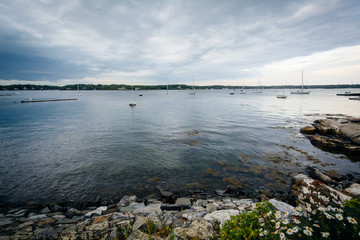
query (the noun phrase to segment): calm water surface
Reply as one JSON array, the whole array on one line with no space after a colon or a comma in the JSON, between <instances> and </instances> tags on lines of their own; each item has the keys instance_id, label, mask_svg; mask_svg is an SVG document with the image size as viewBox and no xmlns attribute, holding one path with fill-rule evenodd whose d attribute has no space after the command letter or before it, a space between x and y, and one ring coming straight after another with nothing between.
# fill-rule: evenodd
<instances>
[{"instance_id":1,"label":"calm water surface","mask_svg":"<svg viewBox=\"0 0 360 240\"><path fill-rule=\"evenodd\" d=\"M135 194L142 197L156 192L155 186L178 192L199 189L207 192L233 185L246 191L253 191L257 189L287 189L292 173L304 170L307 165L315 165L323 169L335 169L341 173L359 173L360 163L353 162L343 155L324 152L312 146L306 138L298 132L300 128L311 123L314 119L325 118L324 114L343 114L360 117L360 101L351 101L344 97L336 97L336 93L346 90L312 90L311 94L306 96L288 94L288 99L276 99L274 90L266 90L260 95L248 90L246 94L229 95L230 90L209 90L197 91L196 95L189 95L187 91L169 91L168 95L163 91L144 91L141 98L136 91L133 97L137 104L135 108L129 107L132 92L110 91L82 91L82 96L78 96L76 91L20 91L18 95L0 97L0 204L20 204L35 201L39 203L70 201L80 202L93 200L99 197L116 201L126 194ZM30 103L20 103L20 100L30 99L69 98L77 97L78 101ZM360 89L350 89L355 92Z\"/></svg>"}]
</instances>

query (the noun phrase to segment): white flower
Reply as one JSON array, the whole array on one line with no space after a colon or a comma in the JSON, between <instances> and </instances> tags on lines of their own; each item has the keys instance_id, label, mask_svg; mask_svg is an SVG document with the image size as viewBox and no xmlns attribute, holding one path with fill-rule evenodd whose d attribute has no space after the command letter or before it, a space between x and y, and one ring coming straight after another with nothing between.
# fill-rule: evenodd
<instances>
[{"instance_id":1,"label":"white flower","mask_svg":"<svg viewBox=\"0 0 360 240\"><path fill-rule=\"evenodd\" d=\"M306 230L313 232L313 229L307 226L304 227L305 229Z\"/></svg>"},{"instance_id":2,"label":"white flower","mask_svg":"<svg viewBox=\"0 0 360 240\"><path fill-rule=\"evenodd\" d=\"M275 226L277 230L278 228L279 230L280 224L280 222L276 222Z\"/></svg>"},{"instance_id":3,"label":"white flower","mask_svg":"<svg viewBox=\"0 0 360 240\"><path fill-rule=\"evenodd\" d=\"M357 224L357 222L354 218L348 217L347 218L348 222L353 224Z\"/></svg>"},{"instance_id":4,"label":"white flower","mask_svg":"<svg viewBox=\"0 0 360 240\"><path fill-rule=\"evenodd\" d=\"M299 211L295 211L295 216L301 216L301 213Z\"/></svg>"},{"instance_id":5,"label":"white flower","mask_svg":"<svg viewBox=\"0 0 360 240\"><path fill-rule=\"evenodd\" d=\"M281 213L279 212L278 211L275 215L276 219L282 218L281 217Z\"/></svg>"},{"instance_id":6,"label":"white flower","mask_svg":"<svg viewBox=\"0 0 360 240\"><path fill-rule=\"evenodd\" d=\"M295 233L297 233L299 229L297 228L299 227L296 227L292 228L292 231Z\"/></svg>"},{"instance_id":7,"label":"white flower","mask_svg":"<svg viewBox=\"0 0 360 240\"><path fill-rule=\"evenodd\" d=\"M289 220L287 219L285 219L281 221L283 222L281 223L285 224L289 224Z\"/></svg>"},{"instance_id":8,"label":"white flower","mask_svg":"<svg viewBox=\"0 0 360 240\"><path fill-rule=\"evenodd\" d=\"M340 214L336 214L335 217L339 220L343 220L344 219L342 215Z\"/></svg>"},{"instance_id":9,"label":"white flower","mask_svg":"<svg viewBox=\"0 0 360 240\"><path fill-rule=\"evenodd\" d=\"M259 218L259 222L261 223L265 221L264 220L263 218Z\"/></svg>"},{"instance_id":10,"label":"white flower","mask_svg":"<svg viewBox=\"0 0 360 240\"><path fill-rule=\"evenodd\" d=\"M289 229L285 232L289 235L292 235L293 234L293 230L291 229Z\"/></svg>"},{"instance_id":11,"label":"white flower","mask_svg":"<svg viewBox=\"0 0 360 240\"><path fill-rule=\"evenodd\" d=\"M271 219L271 222L274 223L276 221L273 219Z\"/></svg>"},{"instance_id":12,"label":"white flower","mask_svg":"<svg viewBox=\"0 0 360 240\"><path fill-rule=\"evenodd\" d=\"M325 212L326 213L324 213L327 218L328 219L332 219L333 217L329 214Z\"/></svg>"},{"instance_id":13,"label":"white flower","mask_svg":"<svg viewBox=\"0 0 360 240\"><path fill-rule=\"evenodd\" d=\"M314 224L312 225L318 228L319 228L321 227L317 224Z\"/></svg>"},{"instance_id":14,"label":"white flower","mask_svg":"<svg viewBox=\"0 0 360 240\"><path fill-rule=\"evenodd\" d=\"M328 233L330 232L321 232L322 236L323 237L327 238L330 234Z\"/></svg>"},{"instance_id":15,"label":"white flower","mask_svg":"<svg viewBox=\"0 0 360 240\"><path fill-rule=\"evenodd\" d=\"M314 216L316 214L316 210L313 210L312 213Z\"/></svg>"},{"instance_id":16,"label":"white flower","mask_svg":"<svg viewBox=\"0 0 360 240\"><path fill-rule=\"evenodd\" d=\"M302 209L299 205L297 208L296 206L296 210L300 212L302 211Z\"/></svg>"},{"instance_id":17,"label":"white flower","mask_svg":"<svg viewBox=\"0 0 360 240\"><path fill-rule=\"evenodd\" d=\"M284 217L287 217L289 214L289 212L285 212L284 215Z\"/></svg>"},{"instance_id":18,"label":"white flower","mask_svg":"<svg viewBox=\"0 0 360 240\"><path fill-rule=\"evenodd\" d=\"M312 236L312 232L308 230L303 230L304 234L306 234L308 236Z\"/></svg>"},{"instance_id":19,"label":"white flower","mask_svg":"<svg viewBox=\"0 0 360 240\"><path fill-rule=\"evenodd\" d=\"M263 234L261 231L259 235L260 236L261 236L262 238Z\"/></svg>"},{"instance_id":20,"label":"white flower","mask_svg":"<svg viewBox=\"0 0 360 240\"><path fill-rule=\"evenodd\" d=\"M285 239L285 234L281 232L280 234L280 238L281 240Z\"/></svg>"},{"instance_id":21,"label":"white flower","mask_svg":"<svg viewBox=\"0 0 360 240\"><path fill-rule=\"evenodd\" d=\"M337 209L338 212L343 213L343 210L341 209Z\"/></svg>"},{"instance_id":22,"label":"white flower","mask_svg":"<svg viewBox=\"0 0 360 240\"><path fill-rule=\"evenodd\" d=\"M310 207L308 207L305 209L309 212L313 211L312 210Z\"/></svg>"},{"instance_id":23,"label":"white flower","mask_svg":"<svg viewBox=\"0 0 360 240\"><path fill-rule=\"evenodd\" d=\"M263 232L264 235L267 235L268 233L267 229L266 231L265 229Z\"/></svg>"},{"instance_id":24,"label":"white flower","mask_svg":"<svg viewBox=\"0 0 360 240\"><path fill-rule=\"evenodd\" d=\"M290 208L294 211L296 211L295 207Z\"/></svg>"},{"instance_id":25,"label":"white flower","mask_svg":"<svg viewBox=\"0 0 360 240\"><path fill-rule=\"evenodd\" d=\"M302 223L297 219L293 219L294 223L298 224Z\"/></svg>"},{"instance_id":26,"label":"white flower","mask_svg":"<svg viewBox=\"0 0 360 240\"><path fill-rule=\"evenodd\" d=\"M267 216L270 216L272 213L272 211L269 211L267 214Z\"/></svg>"}]
</instances>

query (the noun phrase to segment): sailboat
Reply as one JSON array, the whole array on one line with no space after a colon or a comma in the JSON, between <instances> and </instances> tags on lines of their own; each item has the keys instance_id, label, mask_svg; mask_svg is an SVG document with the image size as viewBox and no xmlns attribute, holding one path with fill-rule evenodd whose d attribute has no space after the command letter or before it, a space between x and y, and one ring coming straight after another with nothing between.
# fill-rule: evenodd
<instances>
[{"instance_id":1,"label":"sailboat","mask_svg":"<svg viewBox=\"0 0 360 240\"><path fill-rule=\"evenodd\" d=\"M287 97L284 92L284 88L283 90L283 94L281 95L277 95L276 97L280 99L286 99Z\"/></svg>"},{"instance_id":2,"label":"sailboat","mask_svg":"<svg viewBox=\"0 0 360 240\"><path fill-rule=\"evenodd\" d=\"M168 85L167 83L167 90L166 94L169 94Z\"/></svg>"},{"instance_id":3,"label":"sailboat","mask_svg":"<svg viewBox=\"0 0 360 240\"><path fill-rule=\"evenodd\" d=\"M259 87L254 90L254 93L263 93L263 90L264 89L260 88L260 80L258 80L258 83Z\"/></svg>"},{"instance_id":4,"label":"sailboat","mask_svg":"<svg viewBox=\"0 0 360 240\"><path fill-rule=\"evenodd\" d=\"M194 85L192 85L192 89L190 89L189 94L191 95L195 95L196 93L195 88L194 90Z\"/></svg>"},{"instance_id":5,"label":"sailboat","mask_svg":"<svg viewBox=\"0 0 360 240\"><path fill-rule=\"evenodd\" d=\"M78 86L78 90L77 88L78 92L78 96L81 96L81 94L79 90L79 84Z\"/></svg>"},{"instance_id":6,"label":"sailboat","mask_svg":"<svg viewBox=\"0 0 360 240\"><path fill-rule=\"evenodd\" d=\"M310 91L304 91L303 86L303 69L302 72L302 83L301 90L293 91L291 91L291 94L310 94Z\"/></svg>"},{"instance_id":7,"label":"sailboat","mask_svg":"<svg viewBox=\"0 0 360 240\"><path fill-rule=\"evenodd\" d=\"M133 82L132 85L131 93L132 97L132 100L129 104L130 107L135 107L136 105L136 104L133 100Z\"/></svg>"}]
</instances>

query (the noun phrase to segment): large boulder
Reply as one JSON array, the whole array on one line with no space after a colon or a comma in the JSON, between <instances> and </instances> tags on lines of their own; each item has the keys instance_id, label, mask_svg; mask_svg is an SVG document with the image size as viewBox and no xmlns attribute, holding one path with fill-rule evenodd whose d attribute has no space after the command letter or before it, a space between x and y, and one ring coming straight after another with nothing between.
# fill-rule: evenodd
<instances>
[{"instance_id":1,"label":"large boulder","mask_svg":"<svg viewBox=\"0 0 360 240\"><path fill-rule=\"evenodd\" d=\"M230 216L234 216L239 215L239 211L234 209L229 209L227 210L220 210L209 213L205 215L203 219L208 221L212 223L214 223L219 222L221 226L222 225L228 220L230 220Z\"/></svg>"},{"instance_id":2,"label":"large boulder","mask_svg":"<svg viewBox=\"0 0 360 240\"><path fill-rule=\"evenodd\" d=\"M174 229L173 234L181 239L183 239L185 235L186 239L209 239L214 236L213 235L213 228L211 223L203 219L198 219L191 223L189 227L187 228L178 227Z\"/></svg>"}]
</instances>

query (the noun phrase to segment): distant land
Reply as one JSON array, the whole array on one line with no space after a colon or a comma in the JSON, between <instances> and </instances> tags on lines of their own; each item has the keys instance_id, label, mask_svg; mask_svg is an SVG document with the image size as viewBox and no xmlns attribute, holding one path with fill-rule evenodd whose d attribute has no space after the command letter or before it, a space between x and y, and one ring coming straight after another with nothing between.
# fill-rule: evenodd
<instances>
[{"instance_id":1,"label":"distant land","mask_svg":"<svg viewBox=\"0 0 360 240\"><path fill-rule=\"evenodd\" d=\"M120 84L103 85L101 84L77 84L61 86L38 85L26 84L16 84L12 85L0 85L0 90L6 91L27 90L91 90L131 90L132 88L135 90L166 90L167 88L170 90L180 90L191 89L192 86L182 84L160 85L133 85L135 86ZM353 88L360 88L360 84L339 84L337 85L309 85L309 89L330 89ZM236 86L214 85L210 85L208 86L194 86L194 88L199 89L222 89L226 88L231 89L239 89L243 88L247 89L251 89L260 88L257 86ZM268 89L298 89L302 87L298 85L282 85L280 86L261 86L261 88Z\"/></svg>"}]
</instances>

